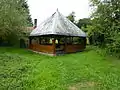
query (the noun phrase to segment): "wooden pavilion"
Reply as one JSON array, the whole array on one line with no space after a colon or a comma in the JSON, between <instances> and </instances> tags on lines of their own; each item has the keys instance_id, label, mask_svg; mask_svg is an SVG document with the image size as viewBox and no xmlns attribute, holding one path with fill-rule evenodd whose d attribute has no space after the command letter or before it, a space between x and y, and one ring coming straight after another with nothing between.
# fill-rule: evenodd
<instances>
[{"instance_id":1,"label":"wooden pavilion","mask_svg":"<svg viewBox=\"0 0 120 90\"><path fill-rule=\"evenodd\" d=\"M86 45L86 34L69 20L65 17L57 10L53 15L46 20L44 21L30 33L29 40L30 41L29 44L29 49L30 49L34 51L50 54L55 55L67 53L71 53L75 52L82 51L85 49Z\"/></svg>"}]
</instances>

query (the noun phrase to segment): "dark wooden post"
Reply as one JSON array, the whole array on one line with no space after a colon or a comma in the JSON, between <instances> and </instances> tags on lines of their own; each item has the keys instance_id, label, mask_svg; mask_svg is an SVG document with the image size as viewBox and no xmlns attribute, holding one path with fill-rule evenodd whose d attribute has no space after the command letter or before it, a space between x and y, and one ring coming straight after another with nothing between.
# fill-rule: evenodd
<instances>
[{"instance_id":1,"label":"dark wooden post","mask_svg":"<svg viewBox=\"0 0 120 90\"><path fill-rule=\"evenodd\" d=\"M73 36L72 38L72 45L73 43Z\"/></svg>"},{"instance_id":2,"label":"dark wooden post","mask_svg":"<svg viewBox=\"0 0 120 90\"><path fill-rule=\"evenodd\" d=\"M41 37L39 37L39 44L41 44Z\"/></svg>"},{"instance_id":3,"label":"dark wooden post","mask_svg":"<svg viewBox=\"0 0 120 90\"><path fill-rule=\"evenodd\" d=\"M54 50L56 50L55 39L52 40L53 50L53 54L56 55L56 51Z\"/></svg>"},{"instance_id":4,"label":"dark wooden post","mask_svg":"<svg viewBox=\"0 0 120 90\"><path fill-rule=\"evenodd\" d=\"M65 39L65 51L64 49L65 53L67 53L67 49L66 51L67 45L67 37L65 37L64 41Z\"/></svg>"},{"instance_id":5,"label":"dark wooden post","mask_svg":"<svg viewBox=\"0 0 120 90\"><path fill-rule=\"evenodd\" d=\"M29 44L31 44L31 37L29 37Z\"/></svg>"},{"instance_id":6,"label":"dark wooden post","mask_svg":"<svg viewBox=\"0 0 120 90\"><path fill-rule=\"evenodd\" d=\"M31 49L32 37L29 37L29 47L28 45L29 49Z\"/></svg>"},{"instance_id":7,"label":"dark wooden post","mask_svg":"<svg viewBox=\"0 0 120 90\"><path fill-rule=\"evenodd\" d=\"M84 48L86 48L87 40L86 36L84 39Z\"/></svg>"}]
</instances>

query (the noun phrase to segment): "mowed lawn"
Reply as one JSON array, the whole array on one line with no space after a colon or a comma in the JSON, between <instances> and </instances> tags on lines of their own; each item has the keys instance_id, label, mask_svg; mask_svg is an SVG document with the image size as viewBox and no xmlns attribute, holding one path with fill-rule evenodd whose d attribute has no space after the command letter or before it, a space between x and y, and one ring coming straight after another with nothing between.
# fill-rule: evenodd
<instances>
[{"instance_id":1,"label":"mowed lawn","mask_svg":"<svg viewBox=\"0 0 120 90\"><path fill-rule=\"evenodd\" d=\"M4 47L0 48L0 90L120 90L120 61L111 57L107 57L101 56L96 52L96 49L87 49L83 52L76 53L72 54L66 54L68 55L54 57L37 54L30 51L24 49L10 48L2 48Z\"/></svg>"}]
</instances>

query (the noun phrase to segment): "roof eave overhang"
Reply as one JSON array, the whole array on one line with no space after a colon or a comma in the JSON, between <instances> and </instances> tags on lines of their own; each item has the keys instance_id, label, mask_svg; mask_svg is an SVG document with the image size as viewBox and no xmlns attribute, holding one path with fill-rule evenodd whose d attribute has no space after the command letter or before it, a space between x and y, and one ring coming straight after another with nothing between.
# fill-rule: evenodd
<instances>
[{"instance_id":1,"label":"roof eave overhang","mask_svg":"<svg viewBox=\"0 0 120 90\"><path fill-rule=\"evenodd\" d=\"M67 34L69 35L63 34L43 34L39 35L30 35L30 37L34 37L45 36L62 36L75 37L86 37L88 36L78 35L71 35Z\"/></svg>"}]
</instances>

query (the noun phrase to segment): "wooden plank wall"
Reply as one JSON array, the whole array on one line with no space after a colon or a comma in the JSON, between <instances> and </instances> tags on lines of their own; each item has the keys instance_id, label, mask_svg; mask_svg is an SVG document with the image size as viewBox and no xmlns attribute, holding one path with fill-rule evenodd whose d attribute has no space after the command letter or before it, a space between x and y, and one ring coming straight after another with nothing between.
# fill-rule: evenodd
<instances>
[{"instance_id":1,"label":"wooden plank wall","mask_svg":"<svg viewBox=\"0 0 120 90\"><path fill-rule=\"evenodd\" d=\"M36 44L32 44L28 47L31 49L35 51L47 53L53 54L54 53L54 49L53 45L44 45Z\"/></svg>"},{"instance_id":2,"label":"wooden plank wall","mask_svg":"<svg viewBox=\"0 0 120 90\"><path fill-rule=\"evenodd\" d=\"M47 53L54 54L56 53L54 51L55 49L53 45L45 45L35 44L31 44L29 48L35 51ZM75 45L66 45L65 49L65 53L72 53L84 50L85 48L85 46L83 45L77 44Z\"/></svg>"},{"instance_id":3,"label":"wooden plank wall","mask_svg":"<svg viewBox=\"0 0 120 90\"><path fill-rule=\"evenodd\" d=\"M55 45L54 44L52 45L45 45L35 44L31 44L29 47L29 49L31 49L35 51L46 53L52 54L56 54L55 49ZM82 51L86 48L86 45L82 44L73 44L75 45L71 44L72 45L66 44L65 47L65 51L64 49L65 53L72 53Z\"/></svg>"}]
</instances>

